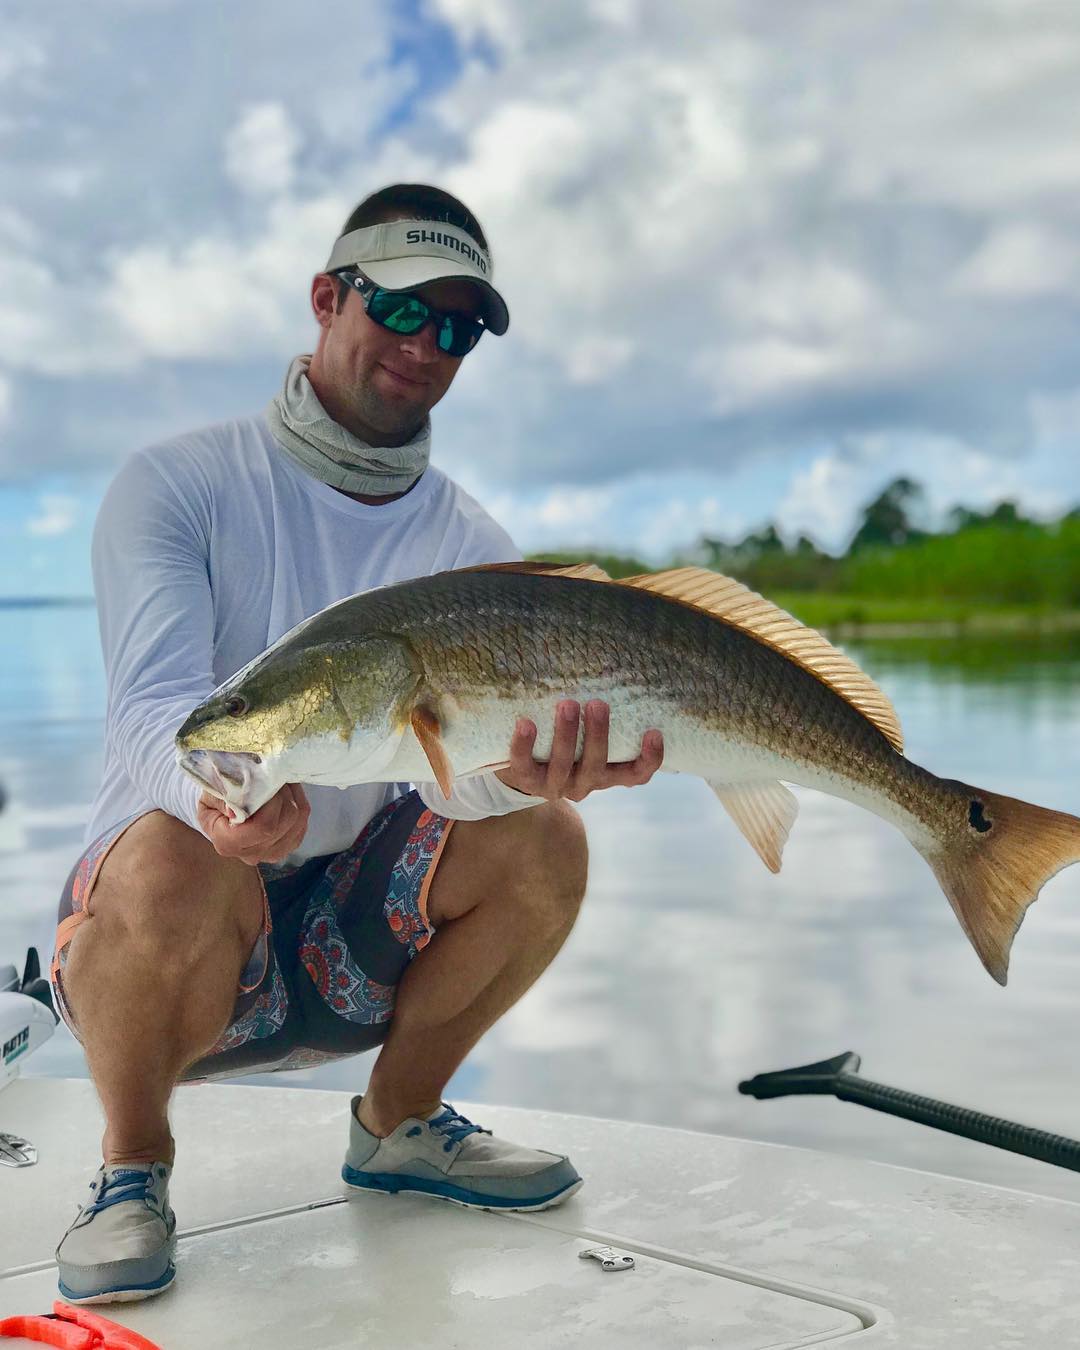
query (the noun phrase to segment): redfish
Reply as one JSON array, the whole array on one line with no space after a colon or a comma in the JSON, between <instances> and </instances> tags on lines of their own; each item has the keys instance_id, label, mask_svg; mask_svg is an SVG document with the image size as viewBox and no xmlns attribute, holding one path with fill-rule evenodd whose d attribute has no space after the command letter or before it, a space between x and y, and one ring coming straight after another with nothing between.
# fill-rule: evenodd
<instances>
[{"instance_id":1,"label":"redfish","mask_svg":"<svg viewBox=\"0 0 1080 1350\"><path fill-rule=\"evenodd\" d=\"M614 581L596 567L521 563L461 569L378 588L335 603L292 629L232 677L190 715L176 736L180 765L246 819L287 782L348 786L371 781L436 781L448 796L456 779L504 766L517 718L530 717L538 728L533 757L548 758L558 701L601 699L610 705L609 759L634 760L649 727L664 733L664 771L703 777L767 867L776 872L799 806L786 781L855 802L897 826L930 865L980 959L996 981L1005 984L1010 947L1024 914L1047 880L1080 857L1080 819L930 773L904 757L900 723L887 697L852 661L821 636L734 580L701 569L686 568Z\"/></svg>"}]
</instances>

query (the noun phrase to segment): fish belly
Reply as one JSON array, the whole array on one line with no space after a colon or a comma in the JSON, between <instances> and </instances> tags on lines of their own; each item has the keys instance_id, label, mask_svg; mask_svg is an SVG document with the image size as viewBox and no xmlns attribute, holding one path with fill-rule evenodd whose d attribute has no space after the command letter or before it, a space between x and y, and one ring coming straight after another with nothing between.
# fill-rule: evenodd
<instances>
[{"instance_id":1,"label":"fish belly","mask_svg":"<svg viewBox=\"0 0 1080 1350\"><path fill-rule=\"evenodd\" d=\"M591 699L604 700L610 707L608 760L613 763L630 762L640 754L644 732L656 727L664 736L663 772L697 775L717 788L780 781L810 788L851 802L891 822L920 847L931 842L924 826L887 794L822 762L787 756L744 735L722 731L660 693L609 681L550 690L521 690L505 694L490 689L442 696L439 707L442 741L456 778L467 778L507 763L517 718L530 718L538 728L532 756L542 763L550 758L558 703L571 697L583 705ZM369 742L363 761L338 744L332 762L315 752L304 781L347 786L364 782L431 782L436 775L411 727L407 725L394 746L390 741L373 756ZM577 757L581 754L584 736L583 721L578 731Z\"/></svg>"},{"instance_id":2,"label":"fish belly","mask_svg":"<svg viewBox=\"0 0 1080 1350\"><path fill-rule=\"evenodd\" d=\"M550 758L557 706L564 698L573 698L583 705L591 699L604 700L610 707L608 762L632 762L640 753L643 736L648 729L660 729L664 738L663 771L734 782L756 780L775 772L779 760L761 747L729 740L657 693L598 683L549 693L525 691L510 697L492 693L445 699L440 709L443 744L457 777L466 777L507 762L517 718L528 718L538 727L532 757L542 763ZM430 781L435 775L411 728L406 729L394 758L385 766L385 775L395 781ZM584 739L583 721L579 728L576 756L580 757Z\"/></svg>"}]
</instances>

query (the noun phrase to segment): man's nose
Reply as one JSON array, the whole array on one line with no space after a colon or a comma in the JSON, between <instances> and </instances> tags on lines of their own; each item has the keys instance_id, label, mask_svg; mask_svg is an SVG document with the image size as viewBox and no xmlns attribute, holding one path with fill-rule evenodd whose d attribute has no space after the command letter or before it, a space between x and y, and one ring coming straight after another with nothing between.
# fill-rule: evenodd
<instances>
[{"instance_id":1,"label":"man's nose","mask_svg":"<svg viewBox=\"0 0 1080 1350\"><path fill-rule=\"evenodd\" d=\"M400 350L418 363L429 364L437 360L442 354L437 345L435 334L435 325L433 321L429 321L415 333L401 336Z\"/></svg>"}]
</instances>

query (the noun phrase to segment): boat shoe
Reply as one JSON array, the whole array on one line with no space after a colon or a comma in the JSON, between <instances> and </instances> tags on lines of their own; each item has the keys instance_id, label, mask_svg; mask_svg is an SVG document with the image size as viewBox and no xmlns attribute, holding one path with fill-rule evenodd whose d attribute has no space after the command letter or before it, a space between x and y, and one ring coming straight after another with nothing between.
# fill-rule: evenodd
<instances>
[{"instance_id":1,"label":"boat shoe","mask_svg":"<svg viewBox=\"0 0 1080 1350\"><path fill-rule=\"evenodd\" d=\"M447 1199L461 1205L500 1210L540 1210L561 1203L580 1188L584 1182L566 1156L511 1144L474 1124L444 1102L428 1120L411 1117L401 1122L389 1136L381 1138L368 1132L356 1119L361 1096L352 1100L349 1148L341 1175L349 1190L413 1191Z\"/></svg>"},{"instance_id":2,"label":"boat shoe","mask_svg":"<svg viewBox=\"0 0 1080 1350\"><path fill-rule=\"evenodd\" d=\"M90 1197L56 1249L60 1292L68 1302L79 1304L142 1300L163 1291L174 1279L175 1217L168 1203L167 1189L171 1166L161 1161L146 1166L128 1165L101 1167L90 1185Z\"/></svg>"}]
</instances>

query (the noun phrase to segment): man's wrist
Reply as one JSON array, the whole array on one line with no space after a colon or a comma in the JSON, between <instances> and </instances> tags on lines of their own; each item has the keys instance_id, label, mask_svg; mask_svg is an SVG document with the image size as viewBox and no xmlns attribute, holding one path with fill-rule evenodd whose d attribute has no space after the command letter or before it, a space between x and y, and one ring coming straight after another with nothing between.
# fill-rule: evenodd
<instances>
[{"instance_id":1,"label":"man's wrist","mask_svg":"<svg viewBox=\"0 0 1080 1350\"><path fill-rule=\"evenodd\" d=\"M546 798L533 794L517 786L512 780L513 775L511 769L508 768L494 771L494 777L497 778L505 791L522 800L523 803L538 804L547 800Z\"/></svg>"},{"instance_id":2,"label":"man's wrist","mask_svg":"<svg viewBox=\"0 0 1080 1350\"><path fill-rule=\"evenodd\" d=\"M512 770L508 769L494 770L494 775L506 788L523 796L528 796L532 795L519 788L512 780Z\"/></svg>"}]
</instances>

